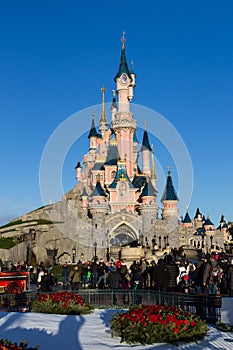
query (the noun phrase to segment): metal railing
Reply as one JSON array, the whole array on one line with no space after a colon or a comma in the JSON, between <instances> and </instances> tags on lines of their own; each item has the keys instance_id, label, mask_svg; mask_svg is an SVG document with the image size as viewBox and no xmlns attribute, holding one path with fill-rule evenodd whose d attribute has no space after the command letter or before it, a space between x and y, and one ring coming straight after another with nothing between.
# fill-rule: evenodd
<instances>
[{"instance_id":1,"label":"metal railing","mask_svg":"<svg viewBox=\"0 0 233 350\"><path fill-rule=\"evenodd\" d=\"M221 319L221 311L222 297L217 295L195 294L169 293L164 293L151 290L126 290L118 289L114 290L106 289L99 290L91 289L81 289L78 293L84 298L85 302L91 303L95 308L110 308L123 309L128 308L133 305L145 304L148 305L152 304L157 305L174 305L199 316L204 319L209 323L214 324ZM31 304L38 294L37 292L28 291L21 294L13 295L15 294L0 294L0 311L6 311L10 312L12 311L21 312L30 311Z\"/></svg>"}]
</instances>

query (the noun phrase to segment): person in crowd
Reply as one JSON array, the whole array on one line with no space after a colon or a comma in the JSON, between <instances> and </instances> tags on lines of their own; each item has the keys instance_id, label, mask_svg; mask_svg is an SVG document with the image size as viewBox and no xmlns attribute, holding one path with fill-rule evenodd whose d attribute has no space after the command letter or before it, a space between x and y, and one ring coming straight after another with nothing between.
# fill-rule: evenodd
<instances>
[{"instance_id":1,"label":"person in crowd","mask_svg":"<svg viewBox=\"0 0 233 350\"><path fill-rule=\"evenodd\" d=\"M209 294L213 295L217 294L217 290L223 274L223 271L215 258L215 254L211 252L210 258L206 263L203 275L203 284L204 288L207 288Z\"/></svg>"},{"instance_id":2,"label":"person in crowd","mask_svg":"<svg viewBox=\"0 0 233 350\"><path fill-rule=\"evenodd\" d=\"M62 285L63 289L67 289L69 284L69 280L70 268L67 262L68 261L65 261L62 267Z\"/></svg>"},{"instance_id":3,"label":"person in crowd","mask_svg":"<svg viewBox=\"0 0 233 350\"><path fill-rule=\"evenodd\" d=\"M107 272L108 270L106 265L102 260L99 264L98 269L98 280L96 286L98 288L102 288L107 286L106 283Z\"/></svg>"},{"instance_id":4,"label":"person in crowd","mask_svg":"<svg viewBox=\"0 0 233 350\"><path fill-rule=\"evenodd\" d=\"M45 268L43 266L39 271L37 279L37 290L39 291L41 290L41 286L42 276L43 276L45 272Z\"/></svg>"},{"instance_id":5,"label":"person in crowd","mask_svg":"<svg viewBox=\"0 0 233 350\"><path fill-rule=\"evenodd\" d=\"M196 268L195 269L191 274L191 279L193 287L196 293L199 294L203 293L203 277L204 269L205 265L204 260L203 258L199 263L196 264Z\"/></svg>"},{"instance_id":6,"label":"person in crowd","mask_svg":"<svg viewBox=\"0 0 233 350\"><path fill-rule=\"evenodd\" d=\"M154 276L155 270L157 266L155 260L152 260L149 265L148 268L149 281L149 285L150 289L153 289L155 287Z\"/></svg>"},{"instance_id":7,"label":"person in crowd","mask_svg":"<svg viewBox=\"0 0 233 350\"><path fill-rule=\"evenodd\" d=\"M43 292L51 292L55 283L53 274L48 271L48 269L44 269L44 273L41 277L41 286L40 291Z\"/></svg>"},{"instance_id":8,"label":"person in crowd","mask_svg":"<svg viewBox=\"0 0 233 350\"><path fill-rule=\"evenodd\" d=\"M162 292L167 292L168 285L170 277L167 267L164 262L164 259L160 258L158 261L157 266L154 271L153 279L156 290Z\"/></svg>"},{"instance_id":9,"label":"person in crowd","mask_svg":"<svg viewBox=\"0 0 233 350\"><path fill-rule=\"evenodd\" d=\"M113 292L113 295L112 293L113 299L113 304L115 305L117 301L116 297L116 293L113 291L116 289L118 289L121 281L121 276L119 272L118 271L117 266L113 266L113 270L109 273L108 280L108 284L111 290L112 288Z\"/></svg>"},{"instance_id":10,"label":"person in crowd","mask_svg":"<svg viewBox=\"0 0 233 350\"><path fill-rule=\"evenodd\" d=\"M228 282L229 296L232 297L233 297L233 259L232 259L228 269L227 278Z\"/></svg>"},{"instance_id":11,"label":"person in crowd","mask_svg":"<svg viewBox=\"0 0 233 350\"><path fill-rule=\"evenodd\" d=\"M170 255L167 255L166 258L166 266L170 277L168 283L167 290L168 292L172 292L176 291L177 285L177 278L179 274L179 270L178 266L173 259L174 258Z\"/></svg>"},{"instance_id":12,"label":"person in crowd","mask_svg":"<svg viewBox=\"0 0 233 350\"><path fill-rule=\"evenodd\" d=\"M130 286L131 284L131 289L134 289L135 287L135 285L136 283L138 288L142 288L142 283L141 270L139 262L133 261L133 263L130 267L131 275Z\"/></svg>"},{"instance_id":13,"label":"person in crowd","mask_svg":"<svg viewBox=\"0 0 233 350\"><path fill-rule=\"evenodd\" d=\"M130 293L130 276L128 271L126 274L121 274L121 286L124 291L122 300L124 305L128 305L129 303L130 295L129 291Z\"/></svg>"},{"instance_id":14,"label":"person in crowd","mask_svg":"<svg viewBox=\"0 0 233 350\"><path fill-rule=\"evenodd\" d=\"M148 259L142 258L140 262L141 275L142 279L142 288L147 289L147 288L149 284L149 264L147 260Z\"/></svg>"},{"instance_id":15,"label":"person in crowd","mask_svg":"<svg viewBox=\"0 0 233 350\"><path fill-rule=\"evenodd\" d=\"M81 279L81 268L79 268L79 265L75 265L73 270L70 271L69 276L69 281L71 284L71 288L72 290L77 292L79 290Z\"/></svg>"},{"instance_id":16,"label":"person in crowd","mask_svg":"<svg viewBox=\"0 0 233 350\"><path fill-rule=\"evenodd\" d=\"M98 279L98 266L97 262L93 261L91 265L91 284L92 288L96 288L96 286Z\"/></svg>"},{"instance_id":17,"label":"person in crowd","mask_svg":"<svg viewBox=\"0 0 233 350\"><path fill-rule=\"evenodd\" d=\"M82 266L82 270L81 274L82 280L82 288L87 288L88 286L89 280L91 276L90 273L91 275L90 267L88 262L85 262Z\"/></svg>"}]
</instances>

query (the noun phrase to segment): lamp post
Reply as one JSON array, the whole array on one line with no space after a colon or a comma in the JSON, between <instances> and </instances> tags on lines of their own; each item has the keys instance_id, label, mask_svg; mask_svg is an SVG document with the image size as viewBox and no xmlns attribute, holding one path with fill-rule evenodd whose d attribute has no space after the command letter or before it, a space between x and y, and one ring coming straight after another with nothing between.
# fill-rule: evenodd
<instances>
[{"instance_id":1,"label":"lamp post","mask_svg":"<svg viewBox=\"0 0 233 350\"><path fill-rule=\"evenodd\" d=\"M72 263L75 263L76 250L75 247L73 247L72 252Z\"/></svg>"},{"instance_id":2,"label":"lamp post","mask_svg":"<svg viewBox=\"0 0 233 350\"><path fill-rule=\"evenodd\" d=\"M97 243L95 240L94 245L94 262L98 261L97 260L97 252L96 254L97 250Z\"/></svg>"}]
</instances>

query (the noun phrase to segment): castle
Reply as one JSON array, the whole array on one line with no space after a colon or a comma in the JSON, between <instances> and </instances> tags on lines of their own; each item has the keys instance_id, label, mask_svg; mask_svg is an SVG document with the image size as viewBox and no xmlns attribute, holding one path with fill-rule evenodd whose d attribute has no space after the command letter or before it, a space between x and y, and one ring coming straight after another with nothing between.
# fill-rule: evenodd
<instances>
[{"instance_id":1,"label":"castle","mask_svg":"<svg viewBox=\"0 0 233 350\"><path fill-rule=\"evenodd\" d=\"M0 228L1 237L14 237L15 245L8 252L1 250L5 260L26 260L30 263L42 261L61 262L65 260L75 261L101 258L107 259L120 257L128 261L145 257L151 259L180 246L207 251L211 249L219 250L224 249L224 244L229 238L228 226L222 214L219 227L215 228L209 217L205 218L197 208L195 216L192 220L187 210L184 218L179 220L178 199L169 166L164 191L160 197L162 204L161 217L158 206L158 193L156 189L156 176L154 154L145 125L141 147L137 137L137 123L131 111L130 104L134 97L134 91L136 84L136 75L132 67L128 67L125 50L125 39L123 34L119 67L114 80L116 85L111 106L111 121L109 126L107 121L104 98L106 89L102 87L102 107L97 128L93 112L89 135L89 150L77 164L75 168L76 172L77 185L62 197L60 202L43 207L25 215ZM141 157L141 168L139 164L139 153Z\"/></svg>"}]
</instances>

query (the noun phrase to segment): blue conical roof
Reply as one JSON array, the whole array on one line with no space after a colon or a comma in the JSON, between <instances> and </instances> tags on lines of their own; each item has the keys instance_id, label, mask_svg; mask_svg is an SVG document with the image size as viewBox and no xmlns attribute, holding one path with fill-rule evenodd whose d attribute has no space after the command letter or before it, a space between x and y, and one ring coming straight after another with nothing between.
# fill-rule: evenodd
<instances>
[{"instance_id":1,"label":"blue conical roof","mask_svg":"<svg viewBox=\"0 0 233 350\"><path fill-rule=\"evenodd\" d=\"M122 45L121 52L120 63L118 71L114 79L116 81L117 78L120 78L123 73L127 74L127 76L131 79L132 79L131 76L127 63L125 52L124 42Z\"/></svg>"},{"instance_id":2,"label":"blue conical roof","mask_svg":"<svg viewBox=\"0 0 233 350\"><path fill-rule=\"evenodd\" d=\"M170 170L168 170L168 173L166 185L161 201L170 200L178 200L178 199L173 183L172 178L170 174Z\"/></svg>"},{"instance_id":3,"label":"blue conical roof","mask_svg":"<svg viewBox=\"0 0 233 350\"><path fill-rule=\"evenodd\" d=\"M156 192L157 192L154 188L152 184L150 179L149 178L146 182L142 192L140 196L141 197L156 197Z\"/></svg>"},{"instance_id":4,"label":"blue conical roof","mask_svg":"<svg viewBox=\"0 0 233 350\"><path fill-rule=\"evenodd\" d=\"M188 213L188 211L187 211L184 218L182 222L185 223L191 223L192 222L190 217Z\"/></svg>"},{"instance_id":5,"label":"blue conical roof","mask_svg":"<svg viewBox=\"0 0 233 350\"><path fill-rule=\"evenodd\" d=\"M82 167L80 163L80 161L78 161L76 166L75 169L79 168L83 168Z\"/></svg>"},{"instance_id":6,"label":"blue conical roof","mask_svg":"<svg viewBox=\"0 0 233 350\"><path fill-rule=\"evenodd\" d=\"M209 225L214 225L210 219L209 215L204 223L204 226Z\"/></svg>"},{"instance_id":7,"label":"blue conical roof","mask_svg":"<svg viewBox=\"0 0 233 350\"><path fill-rule=\"evenodd\" d=\"M125 162L120 160L117 164L117 172L115 177L113 181L110 185L109 188L116 188L118 181L124 180L128 182L130 188L135 188L133 184L129 178L127 172L126 168L126 164Z\"/></svg>"},{"instance_id":8,"label":"blue conical roof","mask_svg":"<svg viewBox=\"0 0 233 350\"><path fill-rule=\"evenodd\" d=\"M143 139L141 149L141 151L146 150L152 151L152 149L150 145L149 140L148 134L146 130L144 130Z\"/></svg>"},{"instance_id":9,"label":"blue conical roof","mask_svg":"<svg viewBox=\"0 0 233 350\"><path fill-rule=\"evenodd\" d=\"M96 196L106 197L107 195L101 186L100 181L97 181L96 186L94 190L91 194L91 197Z\"/></svg>"},{"instance_id":10,"label":"blue conical roof","mask_svg":"<svg viewBox=\"0 0 233 350\"><path fill-rule=\"evenodd\" d=\"M198 219L198 217L200 214L202 218L202 215L198 207L196 210L196 215L195 213L194 219Z\"/></svg>"},{"instance_id":11,"label":"blue conical roof","mask_svg":"<svg viewBox=\"0 0 233 350\"><path fill-rule=\"evenodd\" d=\"M102 138L102 135L97 132L95 125L94 118L92 118L92 122L90 131L88 137L90 139L92 137Z\"/></svg>"}]
</instances>

